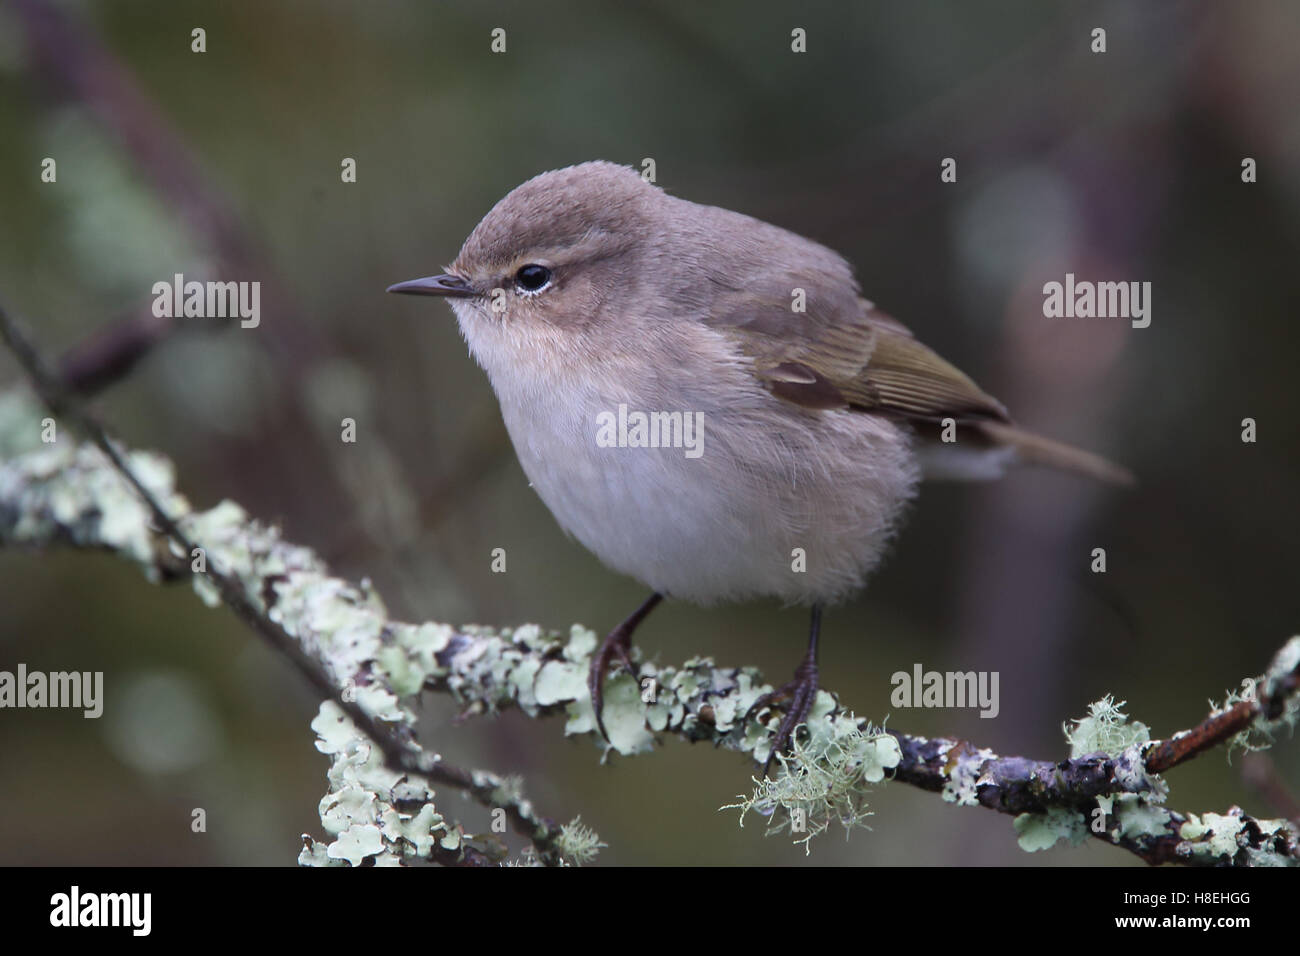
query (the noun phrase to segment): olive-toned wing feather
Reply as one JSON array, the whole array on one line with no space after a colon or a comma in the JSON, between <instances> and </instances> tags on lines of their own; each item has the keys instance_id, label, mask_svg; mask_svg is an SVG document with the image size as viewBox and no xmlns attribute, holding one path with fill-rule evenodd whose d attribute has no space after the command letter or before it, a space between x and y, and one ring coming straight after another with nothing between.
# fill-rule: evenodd
<instances>
[{"instance_id":1,"label":"olive-toned wing feather","mask_svg":"<svg viewBox=\"0 0 1300 956\"><path fill-rule=\"evenodd\" d=\"M706 241L674 290L674 297L707 324L733 340L749 361L758 381L780 399L812 410L851 409L897 418L911 425L921 444L948 418L957 423L962 448L1010 447L1017 457L1122 483L1132 481L1128 472L1100 457L1025 431L1011 422L1003 406L958 369L916 340L905 326L862 298L849 263L826 247L754 219L710 207L690 206L692 218L679 226L686 234L703 224ZM717 236L730 236L723 255L716 254Z\"/></svg>"},{"instance_id":2,"label":"olive-toned wing feather","mask_svg":"<svg viewBox=\"0 0 1300 956\"><path fill-rule=\"evenodd\" d=\"M751 323L739 326L731 323L743 351L754 359L754 373L774 395L801 406L815 409L848 408L895 416L913 423L922 437L931 436L935 424L951 417L962 428L963 442L979 447L1004 446L1013 448L1021 460L1081 473L1109 483L1132 484L1130 472L1097 455L1028 432L1013 424L1002 404L982 390L974 381L912 336L906 326L859 298L857 313L838 323L825 315L797 326L783 325L784 336L770 315L764 332Z\"/></svg>"},{"instance_id":3,"label":"olive-toned wing feather","mask_svg":"<svg viewBox=\"0 0 1300 956\"><path fill-rule=\"evenodd\" d=\"M913 419L935 421L950 417L960 422L982 419L1009 421L1005 408L981 389L966 375L916 339L897 321L864 303L874 334L875 344L866 366L844 387L852 397L851 405Z\"/></svg>"},{"instance_id":4,"label":"olive-toned wing feather","mask_svg":"<svg viewBox=\"0 0 1300 956\"><path fill-rule=\"evenodd\" d=\"M755 375L780 398L811 408L852 407L916 420L937 421L950 417L959 422L982 420L1009 421L1005 409L961 371L914 338L905 326L854 293L851 299L808 303L824 311L793 312L787 302L773 303L768 308L755 308L749 321L716 323L731 328L743 351L753 358Z\"/></svg>"}]
</instances>

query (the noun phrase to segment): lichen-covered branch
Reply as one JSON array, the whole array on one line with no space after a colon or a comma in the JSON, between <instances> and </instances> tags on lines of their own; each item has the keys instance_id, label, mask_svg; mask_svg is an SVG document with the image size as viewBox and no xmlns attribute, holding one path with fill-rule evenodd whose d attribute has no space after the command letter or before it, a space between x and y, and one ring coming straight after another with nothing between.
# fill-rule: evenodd
<instances>
[{"instance_id":1,"label":"lichen-covered branch","mask_svg":"<svg viewBox=\"0 0 1300 956\"><path fill-rule=\"evenodd\" d=\"M172 466L160 456L132 451L122 459L173 517L185 540L202 549L207 571L189 574L196 591L210 605L224 598L211 577L219 573L258 614L275 623L320 667L335 691L381 725L409 728L420 693L430 690L452 694L467 712L487 714L515 706L531 716L564 714L568 735L595 731L584 675L598 636L577 625L565 636L530 625L507 629L393 622L372 587L336 579L311 550L283 540L278 530L253 520L231 501L197 512L175 491ZM1184 815L1161 806L1166 787L1156 773L1174 758L1249 733L1267 733L1294 718L1300 639L1290 641L1261 681L1199 727L1157 742L1113 711L1079 721L1071 735L1075 748L1099 745L1059 762L1000 756L964 741L871 731L846 748L846 734L864 727L836 710L833 697L823 693L810 719L809 738L836 741L837 752L856 754L841 770L860 791L883 768L896 780L940 793L949 801L1015 815L1025 848L1039 848L1065 836L1077 842L1090 835L1128 849L1151 862L1219 863L1293 863L1299 860L1294 829L1284 821L1259 821L1234 808L1223 814ZM38 442L39 417L29 399L10 392L0 402L0 543L36 547L63 544L109 550L136 562L153 581L172 580L192 570L193 555L183 555L100 448L63 439L48 446ZM626 755L649 750L658 736L670 734L765 758L769 729L756 722L741 727L742 716L767 685L753 668L719 668L699 657L674 668L642 663L639 683L624 674L609 682L607 723L613 749ZM803 759L782 762L788 786L764 781L747 809L825 807L845 820L845 807L809 792L807 770L826 755L803 747ZM529 827L555 834L504 780L436 765L424 768L425 779L475 791L486 804L508 806ZM348 759L362 768L351 789L377 795L395 787L383 760L355 750ZM342 710L323 711L316 728L328 753L333 735L321 732L321 721L348 719ZM378 844L358 843L356 860ZM431 846L401 835L428 856ZM420 805L409 793L395 804ZM407 821L395 820L391 827L399 836ZM883 737L895 743L896 752L880 747ZM845 781L827 777L827 792Z\"/></svg>"},{"instance_id":2,"label":"lichen-covered branch","mask_svg":"<svg viewBox=\"0 0 1300 956\"><path fill-rule=\"evenodd\" d=\"M271 612L261 592L252 589L218 559L209 567L207 549L195 544L185 523L191 508L173 488L172 465L164 459L122 451L99 422L77 405L63 381L54 373L5 308L0 305L0 337L23 367L48 410L71 421L90 442L76 446L66 435L60 447L57 421L40 415L27 397L20 393L0 395L0 461L25 449L37 459L38 475L53 479L51 505L67 509L70 498L59 498L59 491L86 492L77 504L90 506L93 523L111 532L98 540L90 534L90 547L111 549L124 543L136 561L151 560L153 568L162 578L184 572L187 559L197 587L210 603L224 602L262 637L288 657L327 698L335 698L351 728L365 739L367 751L379 747L389 767L404 772L403 783L446 782L505 815L516 830L530 839L536 859L547 866L562 863L566 840L573 844L574 826L558 828L535 812L514 786L507 787L497 778L481 771L471 775L448 767L437 755L424 751L414 736L416 716L411 708L383 699L384 707L367 706L352 686L342 684L330 670L328 654L316 653ZM414 845L405 829L394 839L384 836L383 852L399 861L409 856ZM84 474L85 456L100 456L89 470L90 486L74 490L74 484L60 484L64 467ZM62 540L85 544L83 530L54 522L44 526ZM21 509L7 514L0 496L0 526L18 532L24 525ZM371 836L379 819L372 813L355 817L350 826ZM459 840L449 843L445 837L439 844L441 858L460 849ZM59 454L73 451L77 461L59 461ZM433 792L425 786L426 809L431 809ZM341 795L343 805L354 802L354 792ZM347 842L341 839L330 846L328 856ZM397 819L405 821L411 816L392 807ZM376 799L396 804L394 797L380 793ZM317 862L314 855L304 850L304 862ZM0 531L0 545L11 537ZM19 479L14 491L26 483Z\"/></svg>"},{"instance_id":3,"label":"lichen-covered branch","mask_svg":"<svg viewBox=\"0 0 1300 956\"><path fill-rule=\"evenodd\" d=\"M160 455L122 450L76 403L1 307L0 332L51 411L71 422L88 442L62 435L25 392L0 393L0 545L38 547L63 544L111 551L135 562L156 582L188 578L206 604L224 603L300 667L327 698L315 723L319 749L331 756L330 790L321 804L322 823L336 839L327 846L306 838L303 862L399 863L411 857L472 864L492 859L434 809L431 783L453 786L505 815L529 839L539 863L582 862L601 844L578 820L562 828L539 816L512 779L449 767L419 745L414 736L418 699L425 690L451 693L468 713L492 713L515 706L532 716L564 713L567 735L596 729L585 677L598 636L578 625L562 636L532 625L504 629L393 622L374 588L333 577L319 556L250 517L232 501L198 512L176 491L172 464ZM887 777L941 793L946 800L1014 815L1021 845L1029 851L1094 835L1152 862L1241 865L1300 863L1296 826L1284 820L1257 820L1234 807L1224 814L1185 815L1165 808L1163 772L1220 743L1256 750L1298 717L1299 636L1283 647L1262 679L1252 680L1196 727L1159 741L1107 699L1067 730L1072 756L1058 763L1000 756L962 740L922 738L872 727L841 711L832 695L820 693L792 758L780 757L781 773L733 806L769 816L807 841L836 819L849 828L868 816L866 787ZM768 686L753 668L719 668L697 657L676 668L643 663L637 679L621 674L607 686L605 721L612 749L625 754L644 752L666 733L767 759L772 719L744 722L750 706Z\"/></svg>"},{"instance_id":4,"label":"lichen-covered branch","mask_svg":"<svg viewBox=\"0 0 1300 956\"><path fill-rule=\"evenodd\" d=\"M1016 816L1021 846L1028 850L1046 849L1063 837L1077 844L1091 836L1131 851L1149 863L1181 863L1207 865L1300 865L1297 828L1288 820L1259 820L1232 806L1225 814L1185 815L1162 806L1169 789L1158 773L1173 741L1190 738L1204 739L1207 726L1220 726L1218 710L1197 727L1164 740L1150 740L1146 726L1126 718L1109 698L1094 704L1090 715L1066 729L1073 756L1058 763L1000 756L962 741L900 737L904 753L896 778L939 793L952 802L985 807ZM1294 725L1297 711L1293 694L1273 721L1258 702L1255 721L1217 739L1230 746L1253 746L1240 733L1271 735L1280 725ZM1300 660L1300 637L1293 637L1275 657L1264 683L1293 671ZM1247 695L1262 682L1247 681Z\"/></svg>"}]
</instances>

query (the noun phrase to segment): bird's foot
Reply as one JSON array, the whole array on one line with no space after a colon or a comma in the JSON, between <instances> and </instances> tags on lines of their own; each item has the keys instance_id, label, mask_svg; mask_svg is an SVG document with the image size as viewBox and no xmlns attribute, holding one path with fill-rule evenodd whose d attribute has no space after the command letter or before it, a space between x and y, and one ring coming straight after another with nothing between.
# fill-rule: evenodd
<instances>
[{"instance_id":1,"label":"bird's foot","mask_svg":"<svg viewBox=\"0 0 1300 956\"><path fill-rule=\"evenodd\" d=\"M631 641L631 631L620 625L608 634L592 659L588 676L588 685L598 730L605 740L610 741L603 720L603 685L606 671L612 660L617 662L621 669L636 677L637 669L630 657Z\"/></svg>"},{"instance_id":2,"label":"bird's foot","mask_svg":"<svg viewBox=\"0 0 1300 956\"><path fill-rule=\"evenodd\" d=\"M810 656L797 668L793 679L777 689L758 698L746 713L744 723L763 709L781 701L788 701L783 718L780 724L763 768L763 777L767 776L776 754L790 751L795 731L805 720L816 698L819 687L817 663Z\"/></svg>"},{"instance_id":3,"label":"bird's foot","mask_svg":"<svg viewBox=\"0 0 1300 956\"><path fill-rule=\"evenodd\" d=\"M595 715L597 727L603 739L609 743L609 737L603 721L603 684L606 671L612 659L616 660L622 668L636 677L638 671L631 659L630 654L632 636L642 620L662 601L662 595L656 592L651 594L630 616L607 634L591 661L588 677L588 687Z\"/></svg>"}]
</instances>

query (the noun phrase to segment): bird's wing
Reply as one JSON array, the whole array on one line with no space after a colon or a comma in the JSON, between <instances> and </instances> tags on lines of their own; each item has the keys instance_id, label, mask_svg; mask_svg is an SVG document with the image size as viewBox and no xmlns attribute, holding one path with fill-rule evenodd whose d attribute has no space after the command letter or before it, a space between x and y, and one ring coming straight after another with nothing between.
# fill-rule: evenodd
<instances>
[{"instance_id":1,"label":"bird's wing","mask_svg":"<svg viewBox=\"0 0 1300 956\"><path fill-rule=\"evenodd\" d=\"M969 377L918 340L897 320L864 302L863 307L874 334L875 346L865 366L844 386L853 406L914 420L933 421L951 418L960 423L984 420L1008 422L1009 418L1003 405L985 392Z\"/></svg>"},{"instance_id":2,"label":"bird's wing","mask_svg":"<svg viewBox=\"0 0 1300 956\"><path fill-rule=\"evenodd\" d=\"M798 314L782 320L775 315L741 326L731 326L743 351L752 358L755 377L778 398L806 408L866 410L908 421L923 441L932 442L939 436L935 425L950 417L961 429L963 447L976 450L993 447L1010 448L1018 459L1083 474L1108 483L1127 485L1135 481L1130 472L1102 457L1027 431L1014 424L1002 404L982 390L973 380L914 338L904 325L861 299L855 313L839 322L822 314L800 324Z\"/></svg>"},{"instance_id":3,"label":"bird's wing","mask_svg":"<svg viewBox=\"0 0 1300 956\"><path fill-rule=\"evenodd\" d=\"M823 246L746 218L740 257L701 257L698 262L713 263L704 291L695 280L690 284L706 323L731 338L750 361L756 380L780 399L810 409L851 409L893 417L908 423L924 443L939 435L935 426L950 418L960 427L962 446L1011 448L1018 459L1082 473L1113 483L1132 483L1132 475L1106 459L1023 430L1012 422L1005 408L964 373L913 337L907 327L862 298L847 262ZM791 243L798 245L797 256L789 253Z\"/></svg>"},{"instance_id":4,"label":"bird's wing","mask_svg":"<svg viewBox=\"0 0 1300 956\"><path fill-rule=\"evenodd\" d=\"M853 292L851 296L807 301L806 312L792 311L788 297L769 303L756 302L752 296L746 301L746 314L712 322L729 330L744 353L752 359L755 377L777 397L810 408L851 408L918 421L938 421L949 417L960 423L987 420L1009 422L1005 408L962 372L912 336L905 326Z\"/></svg>"}]
</instances>

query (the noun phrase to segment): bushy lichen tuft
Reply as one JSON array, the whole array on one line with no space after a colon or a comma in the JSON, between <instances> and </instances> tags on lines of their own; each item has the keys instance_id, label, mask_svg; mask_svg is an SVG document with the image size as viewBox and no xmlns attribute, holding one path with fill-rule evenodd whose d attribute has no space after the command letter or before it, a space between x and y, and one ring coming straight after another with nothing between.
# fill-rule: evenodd
<instances>
[{"instance_id":1,"label":"bushy lichen tuft","mask_svg":"<svg viewBox=\"0 0 1300 956\"><path fill-rule=\"evenodd\" d=\"M741 827L746 814L752 811L769 819L766 836L789 830L794 844L803 845L806 854L810 853L810 841L838 820L848 838L854 828L869 829L864 820L872 815L867 806L868 785L884 779L886 771L897 766L902 757L896 739L883 730L868 725L862 729L852 714L839 714L827 720L813 719L807 726L810 735L807 741L795 739L792 755L777 754L778 770L774 777L754 778L755 790L751 795L738 797L739 802L719 808L739 810ZM811 717L822 717L815 706Z\"/></svg>"},{"instance_id":2,"label":"bushy lichen tuft","mask_svg":"<svg viewBox=\"0 0 1300 956\"><path fill-rule=\"evenodd\" d=\"M1099 752L1115 759L1115 783L1133 792L1097 798L1096 809L1101 815L1097 820L1111 819L1111 826L1103 831L1112 841L1158 835L1170 817L1169 811L1160 806L1167 791L1162 779L1146 771L1141 745L1151 741L1149 728L1140 721L1131 720L1121 709L1126 704L1108 695L1089 706L1089 716L1066 722L1062 728L1074 760ZM1072 845L1079 845L1089 837L1089 815L1073 808L1053 807L1041 812L1020 814L1014 821L1020 847L1027 852L1046 850L1065 838Z\"/></svg>"},{"instance_id":3,"label":"bushy lichen tuft","mask_svg":"<svg viewBox=\"0 0 1300 956\"><path fill-rule=\"evenodd\" d=\"M1281 682L1287 681L1300 665L1300 635L1291 638L1274 657L1267 672L1260 678L1243 679L1241 687L1228 693L1222 705L1210 700L1211 716L1216 716L1229 710L1241 702L1258 702L1262 691L1266 701L1276 696L1285 701L1280 714L1272 720L1261 714L1246 728L1228 741L1227 755L1230 762L1235 753L1264 750L1272 746L1279 731L1285 728L1291 734L1300 718L1300 695L1280 691Z\"/></svg>"},{"instance_id":4,"label":"bushy lichen tuft","mask_svg":"<svg viewBox=\"0 0 1300 956\"><path fill-rule=\"evenodd\" d=\"M1127 748L1135 744L1144 743L1150 740L1149 728L1140 721L1131 721L1120 709L1125 705L1125 701L1115 702L1110 694L1089 706L1089 716L1067 722L1062 728L1066 738L1071 746L1071 758L1078 758L1093 753L1101 752L1111 756L1118 756Z\"/></svg>"},{"instance_id":5,"label":"bushy lichen tuft","mask_svg":"<svg viewBox=\"0 0 1300 956\"><path fill-rule=\"evenodd\" d=\"M593 829L582 822L580 816L569 823L562 826L556 844L563 862L570 865L581 866L594 860L600 849L607 846Z\"/></svg>"},{"instance_id":6,"label":"bushy lichen tuft","mask_svg":"<svg viewBox=\"0 0 1300 956\"><path fill-rule=\"evenodd\" d=\"M518 857L512 858L505 861L501 864L504 867L539 867L544 866L534 849L530 846L525 848Z\"/></svg>"}]
</instances>

